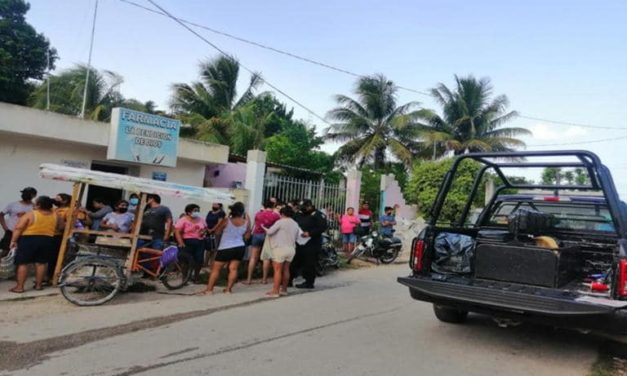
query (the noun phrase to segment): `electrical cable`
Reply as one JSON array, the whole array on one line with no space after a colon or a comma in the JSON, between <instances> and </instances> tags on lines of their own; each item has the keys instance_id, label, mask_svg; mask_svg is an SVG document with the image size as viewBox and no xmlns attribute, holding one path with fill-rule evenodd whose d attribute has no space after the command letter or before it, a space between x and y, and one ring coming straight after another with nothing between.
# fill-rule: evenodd
<instances>
[{"instance_id":1,"label":"electrical cable","mask_svg":"<svg viewBox=\"0 0 627 376\"><path fill-rule=\"evenodd\" d=\"M616 130L623 130L627 131L627 128L623 127L596 126L596 125L585 124L570 122L552 120L543 118L535 117L524 115L519 114L518 117L523 119L553 123L557 124L573 126L585 128L599 129Z\"/></svg>"},{"instance_id":2,"label":"electrical cable","mask_svg":"<svg viewBox=\"0 0 627 376\"><path fill-rule=\"evenodd\" d=\"M187 20L180 18L176 18L180 21L186 24L206 30L216 34L220 35L251 45L277 53L331 70L358 78L362 77L366 77L366 75L360 74L322 62L305 57L283 50L257 42L246 39L229 33ZM118 0L122 2L159 15L168 17L168 15L164 13L142 5L130 0ZM427 92L414 89L397 85L398 88L407 91L431 97L431 95Z\"/></svg>"},{"instance_id":3,"label":"electrical cable","mask_svg":"<svg viewBox=\"0 0 627 376\"><path fill-rule=\"evenodd\" d=\"M365 77L365 75L360 74L306 57L244 38L191 21L175 17L166 12L155 4L161 11L149 8L131 0L118 0L124 3L128 4L152 13L171 18L183 26L186 24L251 45L277 53L334 71L355 77ZM518 117L523 119L548 122L558 124L574 126L585 128L615 130L627 130L625 127L618 127L600 126L570 122L549 119L519 114ZM399 89L431 97L429 93L411 88L397 85ZM316 114L285 94L281 93L305 109L316 117L322 120L320 116ZM584 142L579 143L547 144L547 146L553 146L583 144ZM611 139L585 141L588 143L603 142ZM200 38L204 40L200 35L196 33L188 27L186 28ZM215 45L205 40L205 41L217 49ZM218 49L223 55L224 52ZM545 146L543 145L534 145L537 146ZM326 120L323 121L328 124Z\"/></svg>"},{"instance_id":4,"label":"electrical cable","mask_svg":"<svg viewBox=\"0 0 627 376\"><path fill-rule=\"evenodd\" d=\"M174 16L162 7L152 0L146 0L170 18L176 22L196 36L207 44L215 49L227 58L231 58L231 56L219 47L192 29L183 22ZM323 122L330 125L331 124L321 116L316 113L312 110L268 81L262 78L264 83L284 96L303 109ZM239 65L251 74L258 74L240 62Z\"/></svg>"}]
</instances>

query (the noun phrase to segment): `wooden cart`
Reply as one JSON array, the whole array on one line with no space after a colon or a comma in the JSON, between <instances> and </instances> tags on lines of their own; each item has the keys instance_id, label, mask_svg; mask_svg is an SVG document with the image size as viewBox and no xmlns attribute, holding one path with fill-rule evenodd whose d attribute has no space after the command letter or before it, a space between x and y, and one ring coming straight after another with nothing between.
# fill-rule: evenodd
<instances>
[{"instance_id":1,"label":"wooden cart","mask_svg":"<svg viewBox=\"0 0 627 376\"><path fill-rule=\"evenodd\" d=\"M107 287L97 286L108 291L107 300L84 301L69 298L64 292L64 296L74 303L80 305L98 305L110 300L118 291L126 288L132 281L132 273L142 271L160 277L164 275L160 270L152 271L141 264L161 259L163 252L149 247L137 247L140 240L151 241L151 236L139 235L148 194L155 194L183 199L193 202L219 202L225 204L231 203L235 199L229 193L221 190L190 186L123 175L75 168L51 164L41 164L40 169L40 176L44 178L70 182L74 183L72 191L71 209L68 213L57 263L55 267L53 283L58 284L62 289L66 286L58 283L64 280L64 273L71 269L80 273L90 272L91 277L85 276L85 281L89 280L92 288L98 283L102 284L112 278L120 279L115 284ZM100 186L134 192L140 195L140 201L135 213L135 219L130 233L117 233L109 231L97 231L75 227L79 210L75 210L82 201L88 185ZM77 265L75 259L73 265L69 265L67 253L70 243L83 250L82 264ZM73 240L80 235L91 237L100 237L107 240L96 244L87 242L77 243ZM90 287L81 285L83 290L87 291Z\"/></svg>"}]
</instances>

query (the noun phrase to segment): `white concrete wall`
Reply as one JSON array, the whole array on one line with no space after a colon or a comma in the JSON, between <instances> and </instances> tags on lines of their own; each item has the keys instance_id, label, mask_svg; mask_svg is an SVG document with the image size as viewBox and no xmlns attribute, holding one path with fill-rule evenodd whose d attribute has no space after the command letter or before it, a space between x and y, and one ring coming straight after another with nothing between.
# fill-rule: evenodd
<instances>
[{"instance_id":1,"label":"white concrete wall","mask_svg":"<svg viewBox=\"0 0 627 376\"><path fill-rule=\"evenodd\" d=\"M35 136L56 141L61 141L94 146L107 147L109 139L110 124L106 123L80 119L74 117L36 109L4 103L0 103L0 138L3 132L26 136ZM178 160L185 159L205 162L205 164L214 163L227 163L229 151L228 146L189 140L180 140Z\"/></svg>"},{"instance_id":2,"label":"white concrete wall","mask_svg":"<svg viewBox=\"0 0 627 376\"><path fill-rule=\"evenodd\" d=\"M111 164L106 158L106 148L102 147L82 145L65 142L49 141L33 138L9 135L0 133L0 207L3 208L8 203L19 199L19 191L26 186L34 186L40 194L53 196L60 192L71 193L71 183L39 178L39 166L43 163L65 164L63 162L82 163L86 168L90 168L92 161ZM179 160L177 168L171 168L152 166L126 166L132 169L138 170L140 177L151 179L153 171L167 172L167 181L196 186L203 186L203 182L205 167L204 163L195 162L187 160ZM177 217L187 203L182 200L163 197L163 203L171 208L174 216ZM198 203L204 212L209 210L210 203Z\"/></svg>"},{"instance_id":3,"label":"white concrete wall","mask_svg":"<svg viewBox=\"0 0 627 376\"><path fill-rule=\"evenodd\" d=\"M401 219L412 220L417 217L417 205L408 205L404 198L400 187L393 174L381 175L381 188L383 192L383 207L399 205L399 207L396 212L397 218Z\"/></svg>"},{"instance_id":4,"label":"white concrete wall","mask_svg":"<svg viewBox=\"0 0 627 376\"><path fill-rule=\"evenodd\" d=\"M74 167L89 168L93 162L122 165L129 168L130 173L151 179L153 170L167 173L167 181L203 187L205 172L205 165L228 162L228 146L211 144L187 140L181 140L179 147L179 156L176 168L139 165L114 161L107 161L106 156L110 127L108 123L96 122L26 107L0 103L0 205L2 209L6 203L19 199L19 190L26 186L32 186L38 189L39 193L53 196L61 192L71 193L71 184L38 178L39 165L45 163L66 164ZM175 216L182 212L186 202L163 197L163 203L170 206ZM211 203L198 203L204 211L209 209Z\"/></svg>"}]
</instances>

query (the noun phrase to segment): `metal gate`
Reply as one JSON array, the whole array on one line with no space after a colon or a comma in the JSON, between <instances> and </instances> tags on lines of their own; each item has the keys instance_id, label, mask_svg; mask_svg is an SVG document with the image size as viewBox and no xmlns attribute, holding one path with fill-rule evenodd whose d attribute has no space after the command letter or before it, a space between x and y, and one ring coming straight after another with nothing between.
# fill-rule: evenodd
<instances>
[{"instance_id":1,"label":"metal gate","mask_svg":"<svg viewBox=\"0 0 627 376\"><path fill-rule=\"evenodd\" d=\"M332 184L326 183L323 179L319 180L314 180L300 179L287 176L270 173L265 175L263 195L264 201L272 197L275 197L284 202L290 202L296 200L311 199L317 209L321 210L327 215L330 228L336 229L338 225L336 219L336 214L340 214L344 212L346 203L346 190L345 181L342 181L338 184Z\"/></svg>"}]
</instances>

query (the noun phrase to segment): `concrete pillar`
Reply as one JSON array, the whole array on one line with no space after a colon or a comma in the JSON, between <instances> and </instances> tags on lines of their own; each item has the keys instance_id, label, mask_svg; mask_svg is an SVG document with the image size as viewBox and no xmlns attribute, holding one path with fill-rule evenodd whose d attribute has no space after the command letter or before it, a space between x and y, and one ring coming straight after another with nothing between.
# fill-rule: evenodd
<instances>
[{"instance_id":1,"label":"concrete pillar","mask_svg":"<svg viewBox=\"0 0 627 376\"><path fill-rule=\"evenodd\" d=\"M394 175L390 174L391 175L381 175L380 184L380 194L379 211L379 215L383 215L385 206L386 206L386 195L389 183L390 183L395 179Z\"/></svg>"},{"instance_id":2,"label":"concrete pillar","mask_svg":"<svg viewBox=\"0 0 627 376\"><path fill-rule=\"evenodd\" d=\"M485 205L487 206L495 192L495 187L493 179L488 178L486 179L485 194Z\"/></svg>"},{"instance_id":3,"label":"concrete pillar","mask_svg":"<svg viewBox=\"0 0 627 376\"><path fill-rule=\"evenodd\" d=\"M248 191L248 202L245 203L247 212L252 216L260 210L262 206L266 161L266 153L259 150L248 150L247 157L246 176L245 187Z\"/></svg>"},{"instance_id":4,"label":"concrete pillar","mask_svg":"<svg viewBox=\"0 0 627 376\"><path fill-rule=\"evenodd\" d=\"M362 173L355 169L349 171L347 175L346 190L346 208L351 207L355 208L356 213L359 209L361 183Z\"/></svg>"}]
</instances>

